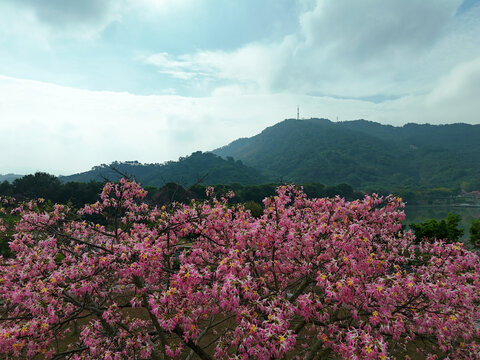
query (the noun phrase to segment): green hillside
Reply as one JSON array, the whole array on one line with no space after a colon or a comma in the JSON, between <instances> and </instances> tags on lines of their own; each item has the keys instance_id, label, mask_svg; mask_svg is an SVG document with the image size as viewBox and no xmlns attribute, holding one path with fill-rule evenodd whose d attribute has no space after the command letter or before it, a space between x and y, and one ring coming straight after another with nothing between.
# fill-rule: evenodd
<instances>
[{"instance_id":1,"label":"green hillside","mask_svg":"<svg viewBox=\"0 0 480 360\"><path fill-rule=\"evenodd\" d=\"M187 157L183 157L176 161L170 161L163 164L142 164L136 161L122 162L115 162L109 165L102 164L93 168L89 171L68 176L60 176L61 182L78 182L101 181L109 180L112 181L118 181L123 175L132 176L144 186L153 186L160 187L168 183L177 183L186 186L194 184L198 182L204 184L229 184L233 183L250 184L258 184L268 182L266 178L258 171L245 165L240 161L234 161L233 158L225 159L211 153L203 153L199 151Z\"/></svg>"},{"instance_id":2,"label":"green hillside","mask_svg":"<svg viewBox=\"0 0 480 360\"><path fill-rule=\"evenodd\" d=\"M421 147L422 146L439 147L451 150L471 153L480 154L480 125L472 125L461 123L442 125L418 124L410 123L400 127L395 127L390 125L386 125L364 120L357 120L337 123L339 127L361 132L367 134L401 145Z\"/></svg>"},{"instance_id":3,"label":"green hillside","mask_svg":"<svg viewBox=\"0 0 480 360\"><path fill-rule=\"evenodd\" d=\"M295 182L348 183L357 188L379 187L388 188L410 187L421 188L444 187L461 187L467 190L480 189L480 125L455 124L451 125L424 125L408 124L402 127L395 127L362 120L335 123L325 119L294 120L289 119L268 128L256 136L237 140L226 146L212 151L223 158L228 156L241 160L246 164L264 172L267 176Z\"/></svg>"}]
</instances>

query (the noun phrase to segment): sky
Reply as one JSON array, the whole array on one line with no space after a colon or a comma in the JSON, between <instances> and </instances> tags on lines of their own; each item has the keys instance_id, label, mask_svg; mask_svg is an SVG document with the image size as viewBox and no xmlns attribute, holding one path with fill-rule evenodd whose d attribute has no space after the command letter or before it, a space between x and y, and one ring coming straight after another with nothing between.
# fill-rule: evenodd
<instances>
[{"instance_id":1,"label":"sky","mask_svg":"<svg viewBox=\"0 0 480 360\"><path fill-rule=\"evenodd\" d=\"M199 150L208 151L223 146L240 137L250 137L287 118L296 118L299 105L301 118L319 117L339 121L363 119L399 126L410 122L435 124L460 123L480 124L480 0L101 0L0 0L0 173L27 174L42 170L59 176L85 171L96 165L118 161L136 160L145 163L162 163Z\"/></svg>"}]
</instances>

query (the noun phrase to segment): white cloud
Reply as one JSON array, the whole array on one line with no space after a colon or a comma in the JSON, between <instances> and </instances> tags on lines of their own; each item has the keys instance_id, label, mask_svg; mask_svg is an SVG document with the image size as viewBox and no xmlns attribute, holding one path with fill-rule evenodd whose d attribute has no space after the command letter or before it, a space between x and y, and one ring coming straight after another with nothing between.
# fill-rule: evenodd
<instances>
[{"instance_id":1,"label":"white cloud","mask_svg":"<svg viewBox=\"0 0 480 360\"><path fill-rule=\"evenodd\" d=\"M269 43L252 43L230 52L222 51L199 51L193 54L185 54L175 57L165 53L149 56L146 61L157 66L161 72L184 80L209 79L211 92L219 85L214 80L228 80L237 85L241 85L247 93L254 89L263 93L289 92L357 98L381 96L386 97L404 96L412 93L421 94L430 91L439 76L449 70L466 57L480 55L480 41L477 36L480 29L479 12L459 18L454 17L462 0L388 1L346 1L318 0L309 10L305 10L300 19L300 27L297 32L286 36L281 42ZM468 19L469 27L463 25Z\"/></svg>"},{"instance_id":2,"label":"white cloud","mask_svg":"<svg viewBox=\"0 0 480 360\"><path fill-rule=\"evenodd\" d=\"M176 57L164 52L144 58L145 63L154 65L158 67L160 72L162 73L178 79L187 80L195 78L212 78L218 70L215 66L216 65L205 60L205 54L193 55L182 55Z\"/></svg>"},{"instance_id":3,"label":"white cloud","mask_svg":"<svg viewBox=\"0 0 480 360\"><path fill-rule=\"evenodd\" d=\"M140 96L124 93L86 91L31 81L0 77L0 132L3 138L0 144L0 152L5 155L0 159L0 173L15 172L29 172L40 170L63 174L87 170L92 166L117 160L138 160L144 162L161 162L178 158L197 150L209 150L224 145L239 136L253 135L251 131L258 131L282 118L286 107L280 106L266 115L264 106L273 106L259 97L237 99L233 97L192 98L168 95L156 96Z\"/></svg>"},{"instance_id":4,"label":"white cloud","mask_svg":"<svg viewBox=\"0 0 480 360\"><path fill-rule=\"evenodd\" d=\"M426 106L432 111L440 112L442 119L448 118L454 121L465 122L480 122L479 104L480 84L480 56L474 60L460 64L440 80L438 86L430 93L426 99Z\"/></svg>"},{"instance_id":5,"label":"white cloud","mask_svg":"<svg viewBox=\"0 0 480 360\"><path fill-rule=\"evenodd\" d=\"M160 13L170 13L187 10L193 7L200 6L205 0L129 0L131 6L140 10L144 16L154 16Z\"/></svg>"},{"instance_id":6,"label":"white cloud","mask_svg":"<svg viewBox=\"0 0 480 360\"><path fill-rule=\"evenodd\" d=\"M23 33L27 38L41 36L46 40L53 38L64 38L72 37L82 39L88 39L97 36L107 26L114 21L119 21L127 5L126 0L84 0L80 1L74 0L25 0L21 1L5 0L0 6L0 22L3 23L2 30L9 32L14 35L18 36Z\"/></svg>"},{"instance_id":7,"label":"white cloud","mask_svg":"<svg viewBox=\"0 0 480 360\"><path fill-rule=\"evenodd\" d=\"M101 23L109 20L115 17L115 13L119 12L119 7L122 3L122 1L105 0L101 1L91 0L84 0L80 1L74 0L45 0L41 1L35 0L23 0L21 4L33 12L38 20L53 27L67 28L72 26L76 26L80 24L85 24L92 25Z\"/></svg>"},{"instance_id":8,"label":"white cloud","mask_svg":"<svg viewBox=\"0 0 480 360\"><path fill-rule=\"evenodd\" d=\"M250 44L233 52L217 51L199 51L193 54L185 54L178 56L174 56L165 52L159 53L143 58L143 61L149 64L155 65L161 73L168 75L174 78L185 80L198 79L210 81L216 85L215 80L231 80L242 83L245 86L254 84L257 91L260 90L267 90L269 86L268 74L270 74L277 55L277 48L258 44Z\"/></svg>"},{"instance_id":9,"label":"white cloud","mask_svg":"<svg viewBox=\"0 0 480 360\"><path fill-rule=\"evenodd\" d=\"M20 1L14 0L3 0L0 4L0 29L14 35L24 34L28 37L39 37L39 32L45 41L52 38L62 38L89 39L98 37L107 26L114 22L122 21L125 17L137 14L144 17L153 18L158 15L172 13L189 9L193 6L200 4L202 0L24 0Z\"/></svg>"},{"instance_id":10,"label":"white cloud","mask_svg":"<svg viewBox=\"0 0 480 360\"><path fill-rule=\"evenodd\" d=\"M347 97L365 97L379 95L405 95L413 92L421 93L429 90L431 84L442 70L437 67L438 58L432 59L431 54L441 47L447 35L458 31L453 25L455 13L461 1L457 0L397 1L343 1L319 0L311 11L307 11L300 17L301 29L285 49L295 54L293 59L285 64L285 68L277 77L277 88ZM461 46L466 42L460 42L454 46ZM477 20L476 29L480 28Z\"/></svg>"},{"instance_id":11,"label":"white cloud","mask_svg":"<svg viewBox=\"0 0 480 360\"><path fill-rule=\"evenodd\" d=\"M462 0L384 1L373 0L355 1L342 1L320 0L312 11L304 13L301 17L302 30L308 46L326 47L341 61L350 61L357 64L369 61L375 61L380 57L386 57L392 59L404 52L411 53L419 51L425 51L439 38L442 30L455 14L457 7L461 4Z\"/></svg>"}]
</instances>

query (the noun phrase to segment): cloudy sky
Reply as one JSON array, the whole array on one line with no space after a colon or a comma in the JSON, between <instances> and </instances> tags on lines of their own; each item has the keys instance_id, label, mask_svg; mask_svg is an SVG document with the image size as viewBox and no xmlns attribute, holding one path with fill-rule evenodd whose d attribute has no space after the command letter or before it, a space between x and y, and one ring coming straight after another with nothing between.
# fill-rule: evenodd
<instances>
[{"instance_id":1,"label":"cloudy sky","mask_svg":"<svg viewBox=\"0 0 480 360\"><path fill-rule=\"evenodd\" d=\"M0 174L45 171L55 174L68 174L88 170L92 166L117 160L136 160L147 163L174 160L198 150L207 151L229 143L239 137L251 136L284 119L295 117L298 103L301 117L324 117L342 121L362 118L386 124L400 125L410 122L440 124L457 122L480 123L480 0L81 0L0 0Z\"/></svg>"}]
</instances>

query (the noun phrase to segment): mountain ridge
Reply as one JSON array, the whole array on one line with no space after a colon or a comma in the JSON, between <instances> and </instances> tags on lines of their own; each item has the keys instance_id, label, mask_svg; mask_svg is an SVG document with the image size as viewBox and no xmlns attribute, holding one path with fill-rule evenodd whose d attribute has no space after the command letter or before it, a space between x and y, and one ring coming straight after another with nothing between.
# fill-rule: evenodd
<instances>
[{"instance_id":1,"label":"mountain ridge","mask_svg":"<svg viewBox=\"0 0 480 360\"><path fill-rule=\"evenodd\" d=\"M322 118L313 118L304 120L288 119L267 128L255 136L239 139L212 152L223 157L229 156L241 160L247 165L263 171L267 175L281 177L288 181L332 183L346 182L358 188L377 187L435 187L439 186L454 187L463 186L480 188L480 125L471 125L459 123L445 125L409 124L399 127L363 120L335 122Z\"/></svg>"},{"instance_id":2,"label":"mountain ridge","mask_svg":"<svg viewBox=\"0 0 480 360\"><path fill-rule=\"evenodd\" d=\"M9 174L0 174L0 183L6 181L10 183L11 183L16 179L23 177L25 175L21 175L12 173L7 173Z\"/></svg>"},{"instance_id":3,"label":"mountain ridge","mask_svg":"<svg viewBox=\"0 0 480 360\"><path fill-rule=\"evenodd\" d=\"M480 190L480 125L471 125L460 123L444 125L418 124L409 123L399 127L377 123L363 119L339 122L333 122L323 117L302 120L287 119L269 127L251 137L238 139L222 147L209 152L198 151L174 161L169 161L162 164L142 164L136 161L118 162L96 166L85 172L59 177L62 182L77 181L82 182L111 180L116 181L123 175L132 175L145 186L162 186L171 181L187 186L198 183L208 185L237 183L242 185L282 182L336 184L347 183L359 190L412 188L419 189L439 188L460 189L467 191Z\"/></svg>"},{"instance_id":4,"label":"mountain ridge","mask_svg":"<svg viewBox=\"0 0 480 360\"><path fill-rule=\"evenodd\" d=\"M142 164L137 161L117 162L108 165L104 164L94 167L88 171L67 176L60 176L59 179L63 182L77 181L77 182L100 181L117 181L124 176L131 176L135 178L145 186L162 186L168 183L173 182L187 186L200 182L201 183L210 185L217 184L228 184L238 182L244 184L257 184L268 181L260 172L245 165L240 161L235 161L232 159L225 160L212 153L205 153L198 151L186 157L180 157L178 161L169 161L162 164Z\"/></svg>"}]
</instances>

